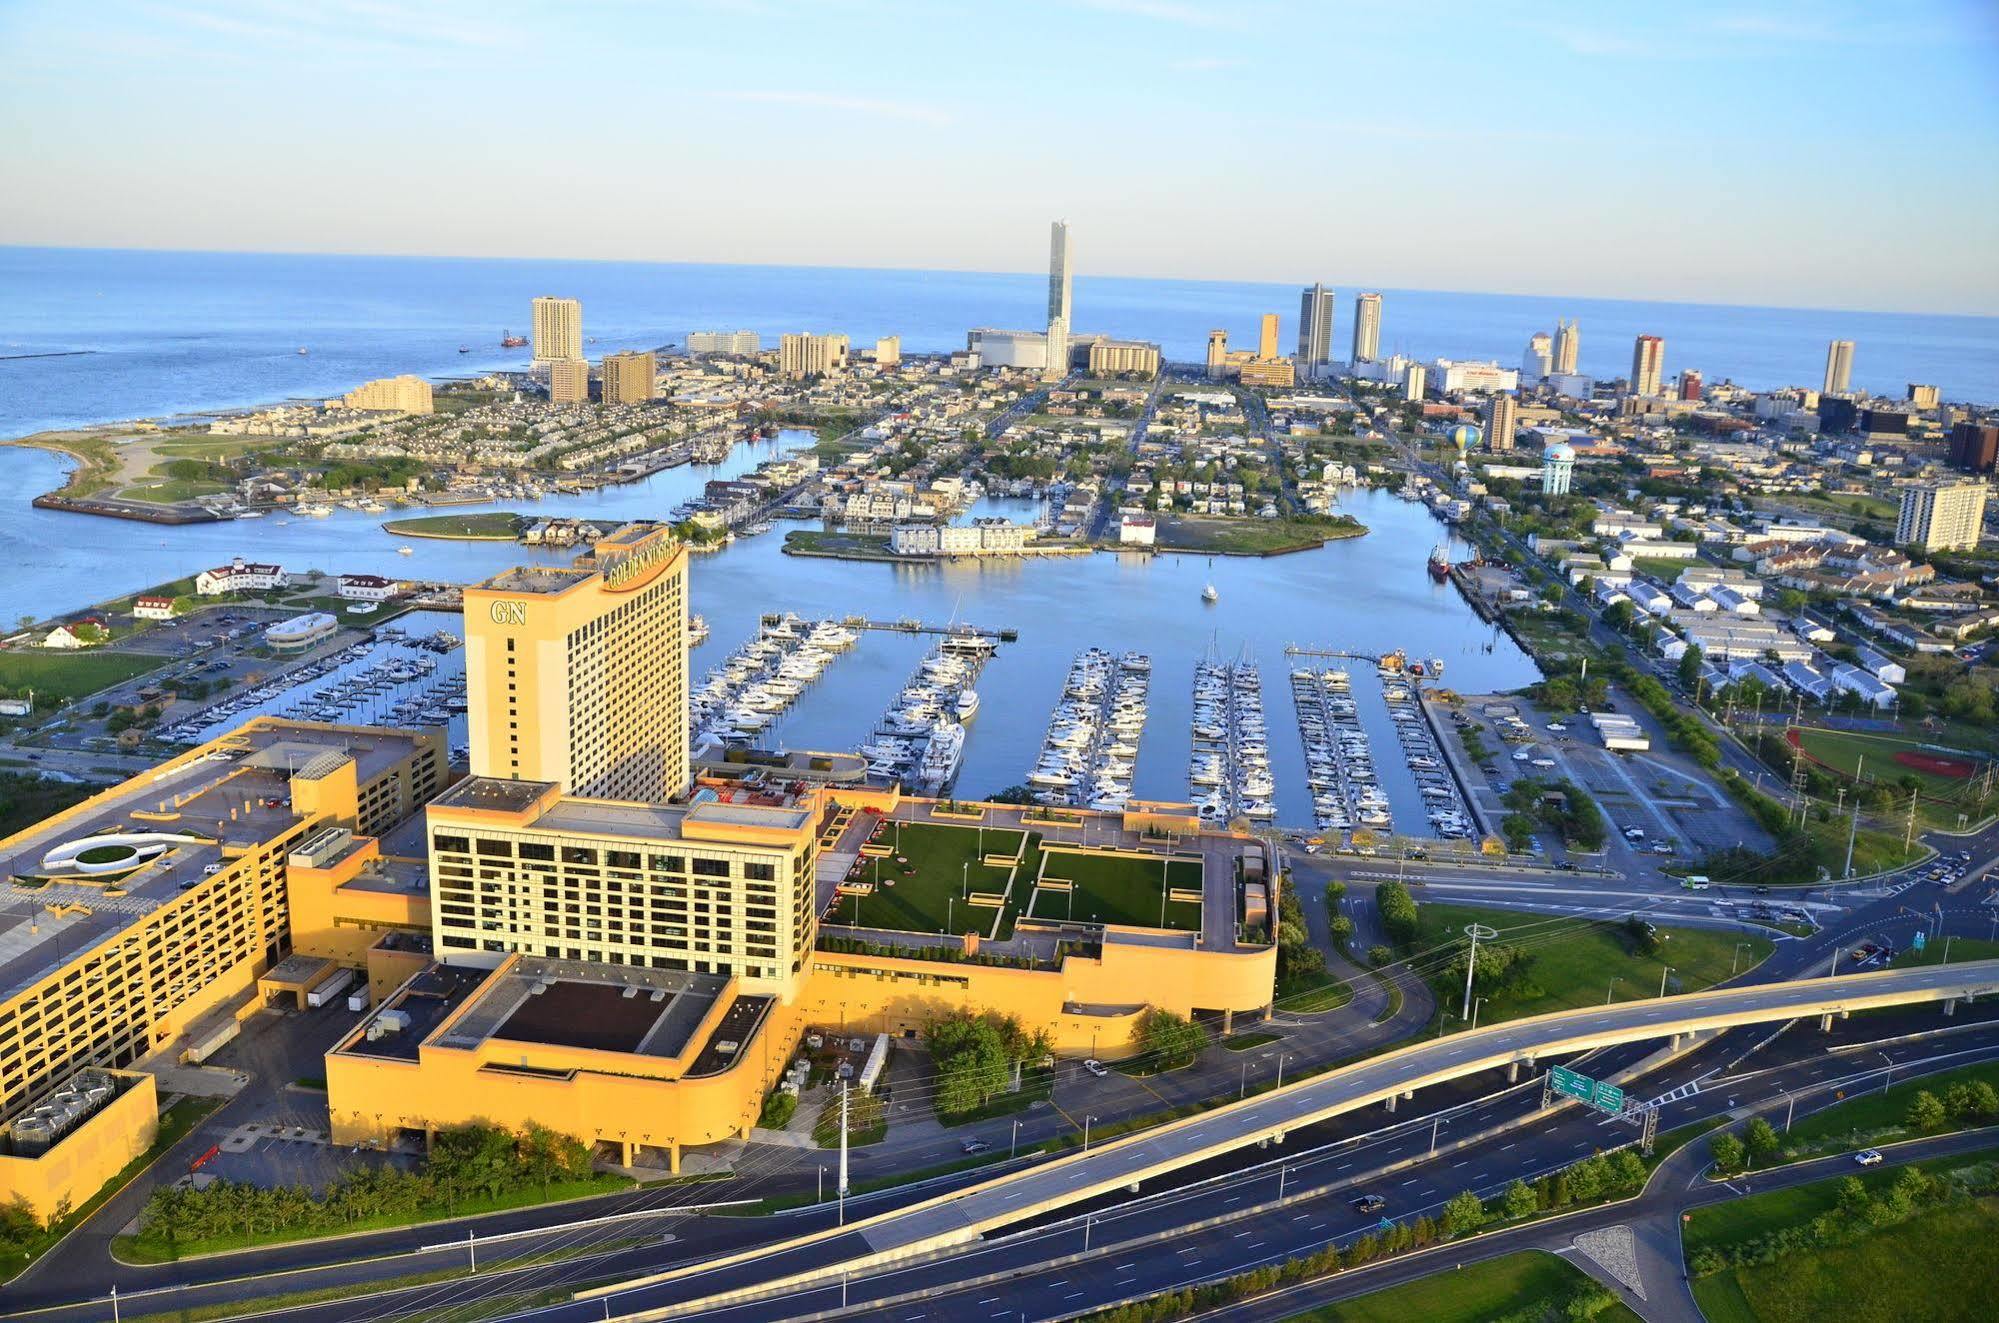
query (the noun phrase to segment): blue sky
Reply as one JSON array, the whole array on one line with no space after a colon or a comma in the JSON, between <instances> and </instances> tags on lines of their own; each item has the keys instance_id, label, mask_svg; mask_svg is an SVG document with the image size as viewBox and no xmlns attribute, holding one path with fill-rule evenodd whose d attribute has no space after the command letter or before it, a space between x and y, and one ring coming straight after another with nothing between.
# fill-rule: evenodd
<instances>
[{"instance_id":1,"label":"blue sky","mask_svg":"<svg viewBox=\"0 0 1999 1323\"><path fill-rule=\"evenodd\" d=\"M1663 4L1632 6L1204 0L718 0L522 3L517 0L0 0L0 117L0 243L526 256L1026 270L1044 262L1047 219L1071 220L1080 269L1117 274L1999 314L1999 3Z\"/></svg>"}]
</instances>

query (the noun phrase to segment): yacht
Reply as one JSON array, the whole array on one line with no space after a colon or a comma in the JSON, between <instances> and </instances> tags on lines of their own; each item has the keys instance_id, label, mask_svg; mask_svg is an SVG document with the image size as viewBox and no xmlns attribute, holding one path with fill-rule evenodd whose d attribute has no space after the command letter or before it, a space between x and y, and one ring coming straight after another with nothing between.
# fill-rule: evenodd
<instances>
[{"instance_id":1,"label":"yacht","mask_svg":"<svg viewBox=\"0 0 1999 1323\"><path fill-rule=\"evenodd\" d=\"M958 721L962 723L970 721L976 714L980 705L980 698L976 690L967 688L961 692L956 700L955 711Z\"/></svg>"},{"instance_id":2,"label":"yacht","mask_svg":"<svg viewBox=\"0 0 1999 1323\"><path fill-rule=\"evenodd\" d=\"M1206 603L1212 604L1218 602L1219 594L1214 584L1210 582L1204 586L1201 592L1201 599Z\"/></svg>"}]
</instances>

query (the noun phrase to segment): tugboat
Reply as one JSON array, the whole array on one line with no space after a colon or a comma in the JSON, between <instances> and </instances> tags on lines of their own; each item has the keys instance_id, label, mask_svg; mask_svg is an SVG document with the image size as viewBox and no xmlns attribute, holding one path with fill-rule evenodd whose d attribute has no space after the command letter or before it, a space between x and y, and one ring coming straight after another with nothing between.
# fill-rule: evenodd
<instances>
[{"instance_id":1,"label":"tugboat","mask_svg":"<svg viewBox=\"0 0 1999 1323\"><path fill-rule=\"evenodd\" d=\"M503 331L503 336L500 342L500 348L515 348L524 347L527 343L526 337L513 335L510 331Z\"/></svg>"},{"instance_id":2,"label":"tugboat","mask_svg":"<svg viewBox=\"0 0 1999 1323\"><path fill-rule=\"evenodd\" d=\"M1427 563L1428 572L1434 580L1441 582L1447 579L1452 568L1447 548L1441 542L1433 548Z\"/></svg>"}]
</instances>

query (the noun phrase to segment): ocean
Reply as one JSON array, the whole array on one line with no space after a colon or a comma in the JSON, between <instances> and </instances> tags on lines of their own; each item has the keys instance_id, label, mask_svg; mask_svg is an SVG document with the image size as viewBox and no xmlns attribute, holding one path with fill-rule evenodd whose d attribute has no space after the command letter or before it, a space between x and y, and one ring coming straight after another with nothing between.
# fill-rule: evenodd
<instances>
[{"instance_id":1,"label":"ocean","mask_svg":"<svg viewBox=\"0 0 1999 1323\"><path fill-rule=\"evenodd\" d=\"M846 331L858 344L895 333L908 353L959 348L971 326L1037 328L1045 313L1042 275L697 264L203 253L0 247L0 437L141 417L161 417L336 395L365 380L409 371L436 378L525 365L525 351L500 349L502 331L527 332L531 297L549 292L581 299L590 353L679 342L693 329L755 329L769 345L785 330ZM1819 384L1829 339L1855 340L1854 386L1898 398L1910 382L1936 383L1949 401L1999 402L1999 319L1385 289L1382 349L1415 357L1490 358L1516 366L1529 336L1566 316L1580 321L1582 371L1605 378L1627 373L1635 334L1664 336L1668 374L1690 367L1755 388ZM1076 330L1159 342L1172 360L1199 360L1211 327L1226 327L1234 344L1249 343L1261 313L1278 312L1286 348L1295 340L1299 286L1081 276L1075 279ZM1324 278L1338 290L1334 353L1350 343L1353 287L1333 272L1300 271L1300 283Z\"/></svg>"}]
</instances>

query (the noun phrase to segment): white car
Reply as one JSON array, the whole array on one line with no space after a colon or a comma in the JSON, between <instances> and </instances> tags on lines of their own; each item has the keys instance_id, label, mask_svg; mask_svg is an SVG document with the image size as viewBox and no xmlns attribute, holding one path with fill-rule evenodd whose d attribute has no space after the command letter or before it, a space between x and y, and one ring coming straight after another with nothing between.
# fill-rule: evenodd
<instances>
[{"instance_id":1,"label":"white car","mask_svg":"<svg viewBox=\"0 0 1999 1323\"><path fill-rule=\"evenodd\" d=\"M1855 1160L1859 1165L1866 1166L1878 1165L1884 1161L1883 1156L1877 1149L1867 1149L1855 1154Z\"/></svg>"},{"instance_id":2,"label":"white car","mask_svg":"<svg viewBox=\"0 0 1999 1323\"><path fill-rule=\"evenodd\" d=\"M1101 1077L1108 1075L1108 1068L1100 1061L1094 1058L1084 1059L1082 1064L1084 1069L1094 1076Z\"/></svg>"},{"instance_id":3,"label":"white car","mask_svg":"<svg viewBox=\"0 0 1999 1323\"><path fill-rule=\"evenodd\" d=\"M1546 728L1549 732L1559 734L1566 733L1567 729L1566 725L1557 721L1556 723L1550 723Z\"/></svg>"}]
</instances>

